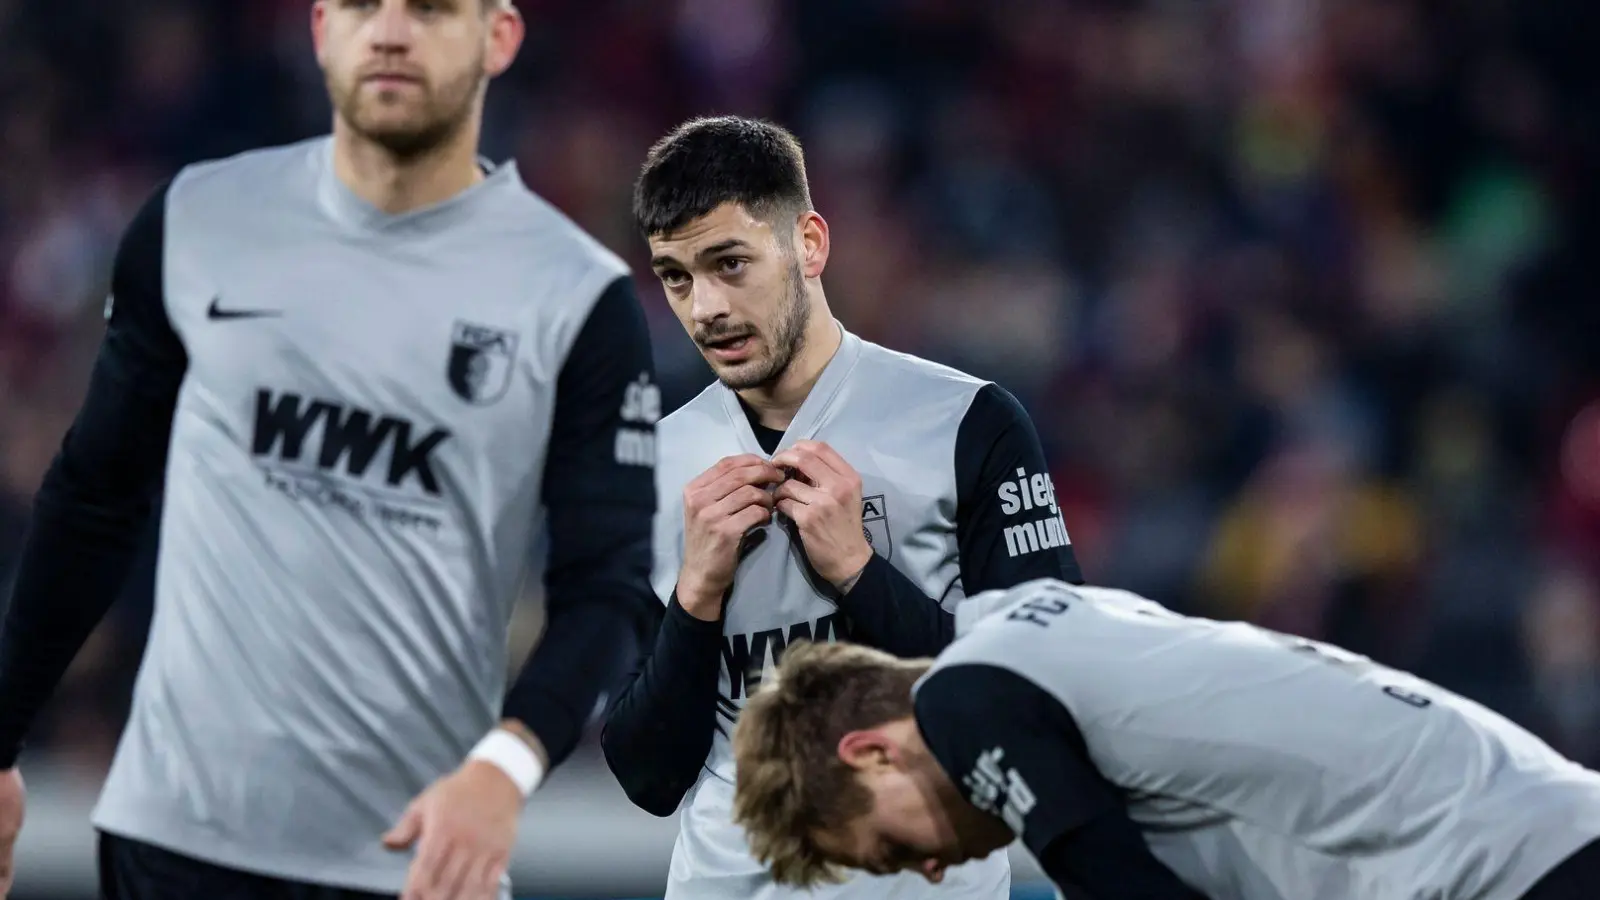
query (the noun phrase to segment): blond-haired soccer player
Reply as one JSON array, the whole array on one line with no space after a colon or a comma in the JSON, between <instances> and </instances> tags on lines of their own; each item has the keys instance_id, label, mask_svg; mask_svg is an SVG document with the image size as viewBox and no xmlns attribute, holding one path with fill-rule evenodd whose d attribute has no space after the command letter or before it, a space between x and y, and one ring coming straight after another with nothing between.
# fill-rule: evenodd
<instances>
[{"instance_id":1,"label":"blond-haired soccer player","mask_svg":"<svg viewBox=\"0 0 1600 900\"><path fill-rule=\"evenodd\" d=\"M1045 580L972 598L958 613L958 637L935 661L902 661L871 649L844 644L792 647L776 673L747 704L733 737L738 776L734 814L777 881L794 885L823 883L845 867L884 872L912 869L937 882L948 867L991 854L1019 837L1058 887L1094 898L1264 900L1575 900L1600 896L1600 776L1567 760L1514 723L1436 686L1340 649L1243 625L1180 616L1134 594Z\"/></svg>"}]
</instances>

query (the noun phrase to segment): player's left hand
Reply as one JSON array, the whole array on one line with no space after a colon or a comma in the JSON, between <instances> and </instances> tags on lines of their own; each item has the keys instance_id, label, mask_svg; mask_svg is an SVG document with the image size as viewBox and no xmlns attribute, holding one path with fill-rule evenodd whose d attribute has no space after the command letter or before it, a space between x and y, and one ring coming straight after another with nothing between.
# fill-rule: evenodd
<instances>
[{"instance_id":1,"label":"player's left hand","mask_svg":"<svg viewBox=\"0 0 1600 900\"><path fill-rule=\"evenodd\" d=\"M792 520L798 528L807 557L820 576L843 592L847 592L872 557L872 549L866 538L862 517L862 482L858 472L834 449L822 442L803 440L773 457L773 464L797 472L774 491L777 510Z\"/></svg>"},{"instance_id":2,"label":"player's left hand","mask_svg":"<svg viewBox=\"0 0 1600 900\"><path fill-rule=\"evenodd\" d=\"M513 780L492 762L471 759L453 773L438 780L412 801L396 826L382 838L385 845L395 851L417 846L416 854L410 866L401 900L497 900L502 877L508 868L524 799Z\"/></svg>"}]
</instances>

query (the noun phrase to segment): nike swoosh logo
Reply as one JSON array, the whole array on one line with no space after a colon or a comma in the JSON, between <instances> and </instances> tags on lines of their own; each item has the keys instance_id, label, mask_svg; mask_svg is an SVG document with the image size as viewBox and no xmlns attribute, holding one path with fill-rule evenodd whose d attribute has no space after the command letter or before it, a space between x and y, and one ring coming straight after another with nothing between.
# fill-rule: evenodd
<instances>
[{"instance_id":1,"label":"nike swoosh logo","mask_svg":"<svg viewBox=\"0 0 1600 900\"><path fill-rule=\"evenodd\" d=\"M207 317L211 320L225 320L276 317L281 316L282 312L278 310L225 310L220 307L220 296L213 298L207 310Z\"/></svg>"}]
</instances>

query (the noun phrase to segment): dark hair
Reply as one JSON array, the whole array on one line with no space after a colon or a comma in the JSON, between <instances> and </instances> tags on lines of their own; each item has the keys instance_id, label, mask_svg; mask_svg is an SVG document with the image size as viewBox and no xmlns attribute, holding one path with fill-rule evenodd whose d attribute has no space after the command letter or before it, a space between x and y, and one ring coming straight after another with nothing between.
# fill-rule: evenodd
<instances>
[{"instance_id":1,"label":"dark hair","mask_svg":"<svg viewBox=\"0 0 1600 900\"><path fill-rule=\"evenodd\" d=\"M635 186L633 210L636 225L646 237L671 232L729 202L738 203L754 216L770 221L778 212L797 215L811 208L803 151L797 139L785 129L762 120L732 116L693 118L670 132L650 149Z\"/></svg>"}]
</instances>

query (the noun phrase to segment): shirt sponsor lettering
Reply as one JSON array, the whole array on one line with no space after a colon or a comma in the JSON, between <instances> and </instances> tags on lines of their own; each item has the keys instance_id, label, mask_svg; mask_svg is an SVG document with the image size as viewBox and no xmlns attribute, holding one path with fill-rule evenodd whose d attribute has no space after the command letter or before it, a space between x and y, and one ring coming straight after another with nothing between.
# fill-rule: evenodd
<instances>
[{"instance_id":1,"label":"shirt sponsor lettering","mask_svg":"<svg viewBox=\"0 0 1600 900\"><path fill-rule=\"evenodd\" d=\"M614 452L615 461L621 465L652 467L656 464L656 449L654 427L661 417L661 398L659 388L651 382L648 373L641 373L636 380L626 386L620 417L625 424L617 430Z\"/></svg>"},{"instance_id":2,"label":"shirt sponsor lettering","mask_svg":"<svg viewBox=\"0 0 1600 900\"><path fill-rule=\"evenodd\" d=\"M813 621L801 621L788 626L743 634L723 635L723 658L729 677L731 701L745 700L760 686L764 673L777 666L787 646L797 641L829 642L849 638L848 619L836 611Z\"/></svg>"},{"instance_id":3,"label":"shirt sponsor lettering","mask_svg":"<svg viewBox=\"0 0 1600 900\"><path fill-rule=\"evenodd\" d=\"M1029 474L1025 468L1018 467L1015 480L1007 481L998 488L997 495L1008 523L1003 527L1008 555L1013 558L1042 550L1070 546L1071 541L1057 503L1053 482L1047 473ZM1012 519L1023 520L1011 524Z\"/></svg>"},{"instance_id":4,"label":"shirt sponsor lettering","mask_svg":"<svg viewBox=\"0 0 1600 900\"><path fill-rule=\"evenodd\" d=\"M972 770L963 779L971 803L987 813L1000 817L1017 837L1023 837L1027 814L1036 806L1037 799L1032 789L1015 768L1004 766L1004 749L996 747L981 753Z\"/></svg>"},{"instance_id":5,"label":"shirt sponsor lettering","mask_svg":"<svg viewBox=\"0 0 1600 900\"><path fill-rule=\"evenodd\" d=\"M392 526L436 530L444 523L433 513L413 508L419 504L433 506L441 502L442 490L436 468L436 452L452 435L447 429L424 427L404 418L380 414L334 401L263 389L258 391L251 450L262 466L267 486L295 501L342 509L356 516L375 518Z\"/></svg>"}]
</instances>

